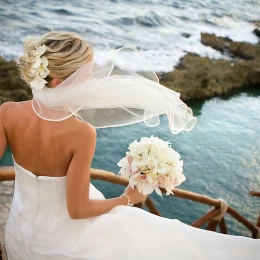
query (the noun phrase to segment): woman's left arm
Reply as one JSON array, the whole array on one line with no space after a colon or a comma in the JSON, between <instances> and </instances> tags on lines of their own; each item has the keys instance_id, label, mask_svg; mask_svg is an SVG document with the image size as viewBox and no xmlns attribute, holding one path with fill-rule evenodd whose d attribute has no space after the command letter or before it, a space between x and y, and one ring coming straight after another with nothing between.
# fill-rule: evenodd
<instances>
[{"instance_id":1,"label":"woman's left arm","mask_svg":"<svg viewBox=\"0 0 260 260\"><path fill-rule=\"evenodd\" d=\"M4 104L0 106L0 159L1 159L7 147L8 141L7 143L7 138L4 126L3 117L4 119L4 110L5 106Z\"/></svg>"}]
</instances>

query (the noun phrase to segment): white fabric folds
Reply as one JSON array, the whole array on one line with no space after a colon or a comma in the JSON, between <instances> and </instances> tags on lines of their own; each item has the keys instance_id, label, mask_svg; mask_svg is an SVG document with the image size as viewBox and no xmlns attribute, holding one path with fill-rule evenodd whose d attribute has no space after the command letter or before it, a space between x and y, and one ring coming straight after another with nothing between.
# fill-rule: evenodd
<instances>
[{"instance_id":1,"label":"white fabric folds","mask_svg":"<svg viewBox=\"0 0 260 260\"><path fill-rule=\"evenodd\" d=\"M60 177L38 176L19 165L14 160L15 174L15 183L14 196L6 228L5 243L9 260L120 260L170 260L174 259L181 260L260 260L260 239L252 239L247 237L227 235L192 227L176 219L170 219L154 215L137 207L118 206L105 214L92 218L72 220L68 214L66 202L66 176ZM104 195L90 183L89 198L100 200L105 199Z\"/></svg>"},{"instance_id":2,"label":"white fabric folds","mask_svg":"<svg viewBox=\"0 0 260 260\"><path fill-rule=\"evenodd\" d=\"M95 65L93 61L85 64L55 88L44 88L40 90L33 89L33 108L37 115L43 119L51 121L59 121L64 120L75 114L85 121L87 121L97 128L113 127L122 126L144 121L146 125L151 127L156 126L160 123L159 115L166 114L169 121L169 126L172 133L176 134L183 130L188 131L192 130L198 120L194 117L192 111L180 98L180 93L176 92L165 87L159 83L159 79L149 63L141 52L131 47L126 46L111 51L110 58L106 60L105 64L101 66ZM133 69L138 67L138 73Z\"/></svg>"}]
</instances>

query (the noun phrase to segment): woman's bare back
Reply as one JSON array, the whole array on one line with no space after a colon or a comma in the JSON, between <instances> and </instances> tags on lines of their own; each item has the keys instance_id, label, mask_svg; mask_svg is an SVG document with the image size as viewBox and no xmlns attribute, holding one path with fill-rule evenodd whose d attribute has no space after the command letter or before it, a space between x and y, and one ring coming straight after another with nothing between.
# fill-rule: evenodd
<instances>
[{"instance_id":1,"label":"woman's bare back","mask_svg":"<svg viewBox=\"0 0 260 260\"><path fill-rule=\"evenodd\" d=\"M58 177L66 175L74 152L82 134L82 131L86 131L86 123L80 121L73 117L63 121L53 122L44 120L38 117L33 110L31 105L31 101L26 101L17 103L9 102L5 104L3 119L5 129L9 145L16 161L19 164L33 173L40 176L53 176ZM88 127L92 127L90 123Z\"/></svg>"}]
</instances>

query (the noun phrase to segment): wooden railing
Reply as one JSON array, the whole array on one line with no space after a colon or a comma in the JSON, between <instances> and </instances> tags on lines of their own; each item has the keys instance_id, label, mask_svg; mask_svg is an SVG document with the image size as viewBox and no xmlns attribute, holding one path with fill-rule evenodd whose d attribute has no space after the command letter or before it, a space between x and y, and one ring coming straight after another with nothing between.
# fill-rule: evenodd
<instances>
[{"instance_id":1,"label":"wooden railing","mask_svg":"<svg viewBox=\"0 0 260 260\"><path fill-rule=\"evenodd\" d=\"M227 213L237 220L239 222L249 229L252 233L252 238L260 238L260 214L256 225L253 224L247 219L239 213L233 208L225 203L223 204L224 201L220 199L216 199L196 193L180 189L175 188L173 191L175 197L181 198L208 205L214 208L198 219L191 223L191 226L198 228L200 228L207 223L207 230L215 231L219 224L220 232L227 235L228 231L223 213ZM126 186L128 185L128 179L123 178L115 173L97 169L91 169L91 178L97 180L105 181L111 183ZM0 181L10 181L15 179L15 173L13 167L0 167ZM161 214L154 204L150 197L148 195L144 202L140 204L134 206L141 207L145 204L151 213L156 215L161 216ZM260 196L260 192L251 191L251 196ZM166 193L166 189L161 189L162 193ZM224 210L223 205L227 205Z\"/></svg>"}]
</instances>

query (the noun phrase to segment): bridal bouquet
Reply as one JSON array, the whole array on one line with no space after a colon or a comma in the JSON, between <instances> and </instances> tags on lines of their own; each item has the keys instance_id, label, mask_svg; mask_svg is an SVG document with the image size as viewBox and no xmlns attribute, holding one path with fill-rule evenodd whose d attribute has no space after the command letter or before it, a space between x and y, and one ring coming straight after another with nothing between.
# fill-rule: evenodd
<instances>
[{"instance_id":1,"label":"bridal bouquet","mask_svg":"<svg viewBox=\"0 0 260 260\"><path fill-rule=\"evenodd\" d=\"M176 186L180 185L186 179L182 172L183 172L183 162L180 158L180 155L171 147L171 143L167 141L166 142L156 137L151 136L150 138L142 137L138 143L137 139L128 146L129 152L126 152L126 156L119 161L117 165L121 167L119 174L123 177L129 178L129 183L132 188L137 187L139 192L145 195L150 194L155 190L158 195L163 196L159 187L165 188L167 192L166 195L173 194L172 189Z\"/></svg>"}]
</instances>

